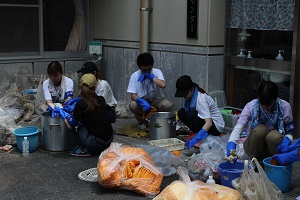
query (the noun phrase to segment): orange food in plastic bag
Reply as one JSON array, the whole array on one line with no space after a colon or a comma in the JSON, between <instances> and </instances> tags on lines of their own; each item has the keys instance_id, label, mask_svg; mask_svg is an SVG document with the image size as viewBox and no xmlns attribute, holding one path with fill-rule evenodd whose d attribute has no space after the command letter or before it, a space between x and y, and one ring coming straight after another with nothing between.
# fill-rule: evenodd
<instances>
[{"instance_id":1,"label":"orange food in plastic bag","mask_svg":"<svg viewBox=\"0 0 300 200\"><path fill-rule=\"evenodd\" d=\"M122 146L121 144L113 142L110 147L101 153L98 164L97 168L98 174L98 181L101 186L108 188L112 188L119 187L124 189L133 190L141 194L145 195L149 197L153 197L160 192L160 186L164 175L159 172L151 158L142 148L138 148L127 146Z\"/></svg>"},{"instance_id":2,"label":"orange food in plastic bag","mask_svg":"<svg viewBox=\"0 0 300 200\"><path fill-rule=\"evenodd\" d=\"M177 150L173 150L175 151L172 151L173 154L179 157L181 156L179 151Z\"/></svg>"}]
</instances>

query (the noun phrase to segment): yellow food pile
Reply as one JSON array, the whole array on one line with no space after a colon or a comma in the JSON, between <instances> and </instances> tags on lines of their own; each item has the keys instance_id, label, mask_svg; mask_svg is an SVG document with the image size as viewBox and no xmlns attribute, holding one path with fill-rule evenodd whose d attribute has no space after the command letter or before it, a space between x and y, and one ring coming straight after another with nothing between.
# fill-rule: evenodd
<instances>
[{"instance_id":1,"label":"yellow food pile","mask_svg":"<svg viewBox=\"0 0 300 200\"><path fill-rule=\"evenodd\" d=\"M183 199L194 200L243 200L243 198L238 191L228 187L216 184L208 184L198 180L192 181L188 175L188 170L183 167L178 167L177 172L180 178L179 180L174 181L163 190L160 194L156 196L153 200L179 200Z\"/></svg>"},{"instance_id":2,"label":"yellow food pile","mask_svg":"<svg viewBox=\"0 0 300 200\"><path fill-rule=\"evenodd\" d=\"M122 144L116 143L113 142L109 148L100 154L97 168L98 174L98 180L100 185L107 188L112 188L119 187L124 189L133 190L139 193L150 197L154 197L156 195L160 192L160 186L164 175L160 173L155 166L155 165L150 156L141 148L136 148L128 146L122 146Z\"/></svg>"},{"instance_id":3,"label":"yellow food pile","mask_svg":"<svg viewBox=\"0 0 300 200\"><path fill-rule=\"evenodd\" d=\"M162 191L159 195L154 198L154 200L178 200L182 199L197 200L241 200L243 199L239 192L231 188L216 184L207 184L200 181L196 181L198 182L196 185L192 186L184 183L180 181L174 181Z\"/></svg>"}]
</instances>

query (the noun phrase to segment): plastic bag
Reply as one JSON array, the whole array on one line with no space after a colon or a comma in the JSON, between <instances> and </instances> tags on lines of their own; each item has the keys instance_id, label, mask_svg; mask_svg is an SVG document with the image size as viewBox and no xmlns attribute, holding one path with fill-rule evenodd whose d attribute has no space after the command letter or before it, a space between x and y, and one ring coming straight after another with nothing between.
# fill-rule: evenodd
<instances>
[{"instance_id":1,"label":"plastic bag","mask_svg":"<svg viewBox=\"0 0 300 200\"><path fill-rule=\"evenodd\" d=\"M207 180L209 175L213 175L218 172L219 172L218 165L222 162L224 157L223 154L223 149L221 148L216 148L206 152L198 154L192 157L188 162L188 170L190 177L194 180L200 180L205 181Z\"/></svg>"},{"instance_id":2,"label":"plastic bag","mask_svg":"<svg viewBox=\"0 0 300 200\"><path fill-rule=\"evenodd\" d=\"M269 180L263 169L259 163L256 158L253 158L250 165L248 165L248 160L245 161L245 165L243 173L239 181L240 188L239 189L244 198L251 200L282 200L283 196L279 188L273 183ZM258 172L253 171L256 165Z\"/></svg>"},{"instance_id":3,"label":"plastic bag","mask_svg":"<svg viewBox=\"0 0 300 200\"><path fill-rule=\"evenodd\" d=\"M155 146L151 146L141 145L141 146L150 156L158 169L165 177L170 176L176 173L176 168L184 162L184 159L181 158L175 155L171 152L160 147Z\"/></svg>"},{"instance_id":4,"label":"plastic bag","mask_svg":"<svg viewBox=\"0 0 300 200\"><path fill-rule=\"evenodd\" d=\"M115 109L115 110L117 117L124 118L130 117L129 116L129 112L128 103L124 101L119 101L116 108Z\"/></svg>"},{"instance_id":5,"label":"plastic bag","mask_svg":"<svg viewBox=\"0 0 300 200\"><path fill-rule=\"evenodd\" d=\"M238 157L242 160L250 160L250 157L245 153L243 145L244 141L248 138L247 137L243 137L239 139L237 143L236 149L236 153Z\"/></svg>"},{"instance_id":6,"label":"plastic bag","mask_svg":"<svg viewBox=\"0 0 300 200\"><path fill-rule=\"evenodd\" d=\"M203 153L211 151L211 149L216 149L220 150L223 157L227 156L226 155L226 148L229 137L229 134L226 134L222 136L218 136L208 135L208 137L206 139L202 140L199 146L200 152Z\"/></svg>"},{"instance_id":7,"label":"plastic bag","mask_svg":"<svg viewBox=\"0 0 300 200\"><path fill-rule=\"evenodd\" d=\"M197 181L191 181L188 175L187 169L183 167L180 167L176 170L179 176L179 180L174 181L169 185L158 195L153 200L173 200L177 199L196 200L206 199L233 200L241 200L243 199L239 192L231 188L216 184L207 184L201 181L195 180Z\"/></svg>"},{"instance_id":8,"label":"plastic bag","mask_svg":"<svg viewBox=\"0 0 300 200\"><path fill-rule=\"evenodd\" d=\"M107 149L100 154L98 163L97 167L99 184L106 188L120 188L130 190L132 190L136 192L152 198L160 192L160 186L163 178L163 174L157 169L153 161L146 151L141 148L137 148L128 146L113 142L108 149Z\"/></svg>"}]
</instances>

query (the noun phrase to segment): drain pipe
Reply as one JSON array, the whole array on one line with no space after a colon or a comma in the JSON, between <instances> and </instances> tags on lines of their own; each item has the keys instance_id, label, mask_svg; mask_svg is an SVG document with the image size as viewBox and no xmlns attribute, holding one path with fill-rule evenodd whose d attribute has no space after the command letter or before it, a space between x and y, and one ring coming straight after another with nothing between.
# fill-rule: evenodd
<instances>
[{"instance_id":1,"label":"drain pipe","mask_svg":"<svg viewBox=\"0 0 300 200\"><path fill-rule=\"evenodd\" d=\"M150 13L153 9L149 7L149 0L140 0L140 49L140 53L143 53L148 51L148 36L149 18L149 11Z\"/></svg>"}]
</instances>

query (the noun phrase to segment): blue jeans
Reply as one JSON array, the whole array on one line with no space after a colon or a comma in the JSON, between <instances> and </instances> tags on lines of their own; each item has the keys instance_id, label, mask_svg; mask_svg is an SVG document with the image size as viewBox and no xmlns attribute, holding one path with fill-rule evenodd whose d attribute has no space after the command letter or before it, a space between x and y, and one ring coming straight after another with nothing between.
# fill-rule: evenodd
<instances>
[{"instance_id":1,"label":"blue jeans","mask_svg":"<svg viewBox=\"0 0 300 200\"><path fill-rule=\"evenodd\" d=\"M95 154L99 154L103 151L109 147L113 139L113 134L111 138L108 142L106 142L103 140L94 136L88 132L88 130L85 125L82 124L78 129L77 131L74 131L73 137L78 146L79 146L84 149L85 148L86 148L91 152Z\"/></svg>"}]
</instances>

